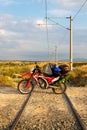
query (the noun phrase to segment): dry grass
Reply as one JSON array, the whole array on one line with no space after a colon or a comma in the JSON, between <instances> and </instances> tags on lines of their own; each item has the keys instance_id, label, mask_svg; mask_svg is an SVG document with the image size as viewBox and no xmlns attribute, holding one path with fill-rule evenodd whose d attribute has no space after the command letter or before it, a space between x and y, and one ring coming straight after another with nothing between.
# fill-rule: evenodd
<instances>
[{"instance_id":1,"label":"dry grass","mask_svg":"<svg viewBox=\"0 0 87 130\"><path fill-rule=\"evenodd\" d=\"M70 81L71 79L72 84L76 85L77 86L87 86L87 64L83 65L85 64L81 65L78 66L78 62L76 68L75 66L72 72L70 72L71 76Z\"/></svg>"},{"instance_id":2,"label":"dry grass","mask_svg":"<svg viewBox=\"0 0 87 130\"><path fill-rule=\"evenodd\" d=\"M35 64L34 62L17 62L19 61L15 62L9 62L5 61L7 62L0 62L0 85L8 85L15 86L17 85L18 79L16 80L15 78L14 80L14 75L17 75L30 71L31 68L34 68ZM71 78L70 77L70 82L76 86L86 86L87 82L87 63L81 62L77 62L79 63L75 63L73 64L74 68L73 66L73 71L70 72ZM37 64L41 67L48 62L37 62ZM57 63L58 65L62 64L66 64L70 65L69 64L68 62L59 62ZM56 62L52 62L50 63L54 63Z\"/></svg>"}]
</instances>

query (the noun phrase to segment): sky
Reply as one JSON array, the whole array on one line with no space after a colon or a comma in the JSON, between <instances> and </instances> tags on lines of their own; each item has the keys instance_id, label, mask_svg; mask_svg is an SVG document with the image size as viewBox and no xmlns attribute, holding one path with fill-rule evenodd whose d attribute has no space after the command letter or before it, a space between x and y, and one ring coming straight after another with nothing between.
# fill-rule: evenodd
<instances>
[{"instance_id":1,"label":"sky","mask_svg":"<svg viewBox=\"0 0 87 130\"><path fill-rule=\"evenodd\" d=\"M70 50L70 16L72 16L72 53L73 59L80 59L87 60L87 0L57 0L0 0L0 60L17 60L38 61L45 61L50 60L54 61L55 60L59 61L60 60L69 60Z\"/></svg>"}]
</instances>

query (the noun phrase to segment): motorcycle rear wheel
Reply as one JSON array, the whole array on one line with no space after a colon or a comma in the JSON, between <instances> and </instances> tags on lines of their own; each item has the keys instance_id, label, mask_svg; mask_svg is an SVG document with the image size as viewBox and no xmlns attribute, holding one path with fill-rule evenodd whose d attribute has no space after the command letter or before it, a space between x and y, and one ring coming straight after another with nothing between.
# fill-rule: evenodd
<instances>
[{"instance_id":1,"label":"motorcycle rear wheel","mask_svg":"<svg viewBox=\"0 0 87 130\"><path fill-rule=\"evenodd\" d=\"M59 84L61 83L57 83L57 86L53 88L52 87L52 91L56 94L63 94L65 92L67 87L65 83Z\"/></svg>"},{"instance_id":2,"label":"motorcycle rear wheel","mask_svg":"<svg viewBox=\"0 0 87 130\"><path fill-rule=\"evenodd\" d=\"M33 87L32 81L30 84L27 89L26 87L25 89L25 86L29 80L28 79L25 79L21 80L18 84L18 91L23 94L28 94L32 91L34 86Z\"/></svg>"}]
</instances>

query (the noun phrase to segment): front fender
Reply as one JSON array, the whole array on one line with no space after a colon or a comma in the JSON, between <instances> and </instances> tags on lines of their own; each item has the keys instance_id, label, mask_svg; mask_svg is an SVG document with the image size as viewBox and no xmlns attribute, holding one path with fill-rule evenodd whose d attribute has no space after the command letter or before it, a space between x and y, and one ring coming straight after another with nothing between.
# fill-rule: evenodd
<instances>
[{"instance_id":1,"label":"front fender","mask_svg":"<svg viewBox=\"0 0 87 130\"><path fill-rule=\"evenodd\" d=\"M20 76L23 78L29 77L33 74L29 72L25 73Z\"/></svg>"}]
</instances>

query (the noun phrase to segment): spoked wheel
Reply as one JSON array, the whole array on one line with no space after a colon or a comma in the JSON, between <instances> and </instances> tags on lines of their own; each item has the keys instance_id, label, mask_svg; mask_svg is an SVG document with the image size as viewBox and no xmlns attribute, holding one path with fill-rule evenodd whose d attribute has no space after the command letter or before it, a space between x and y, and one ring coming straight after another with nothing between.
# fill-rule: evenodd
<instances>
[{"instance_id":1,"label":"spoked wheel","mask_svg":"<svg viewBox=\"0 0 87 130\"><path fill-rule=\"evenodd\" d=\"M42 78L38 78L39 87L43 89L46 89L48 86L48 84L46 80Z\"/></svg>"},{"instance_id":2,"label":"spoked wheel","mask_svg":"<svg viewBox=\"0 0 87 130\"><path fill-rule=\"evenodd\" d=\"M21 80L18 84L18 89L20 92L20 93L24 94L28 94L29 93L33 90L33 86L34 87L32 83L30 83L30 84L27 88L25 87L29 80L28 79L25 79Z\"/></svg>"},{"instance_id":3,"label":"spoked wheel","mask_svg":"<svg viewBox=\"0 0 87 130\"><path fill-rule=\"evenodd\" d=\"M61 83L57 83L57 85L53 88L52 89L55 94L63 94L66 90L67 87L65 83L59 84Z\"/></svg>"}]
</instances>

